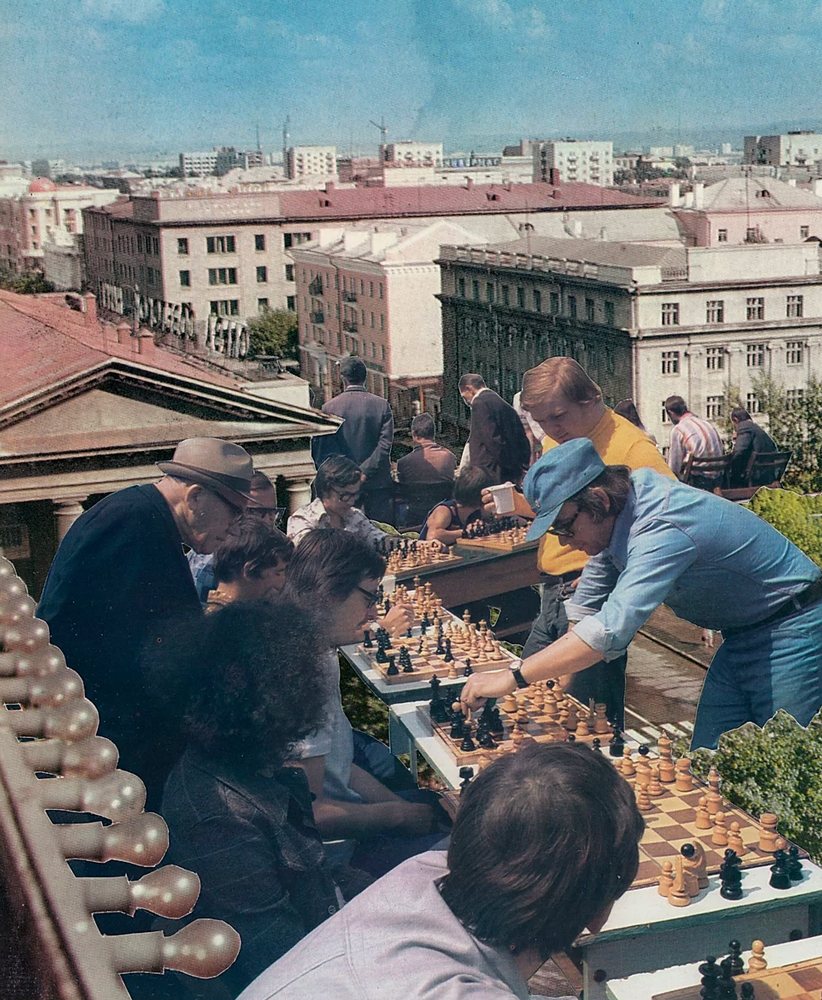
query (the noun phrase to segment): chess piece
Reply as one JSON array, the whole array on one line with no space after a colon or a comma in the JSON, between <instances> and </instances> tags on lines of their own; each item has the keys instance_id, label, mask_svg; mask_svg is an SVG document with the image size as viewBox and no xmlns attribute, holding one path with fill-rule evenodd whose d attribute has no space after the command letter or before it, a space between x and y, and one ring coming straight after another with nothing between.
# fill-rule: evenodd
<instances>
[{"instance_id":1,"label":"chess piece","mask_svg":"<svg viewBox=\"0 0 822 1000\"><path fill-rule=\"evenodd\" d=\"M754 1000L755 992L753 982L747 981L741 984L741 996L742 1000Z\"/></svg>"},{"instance_id":2,"label":"chess piece","mask_svg":"<svg viewBox=\"0 0 822 1000\"><path fill-rule=\"evenodd\" d=\"M460 796L464 792L474 775L474 768L469 766L464 766L459 769L459 776L461 780L460 789Z\"/></svg>"},{"instance_id":3,"label":"chess piece","mask_svg":"<svg viewBox=\"0 0 822 1000\"><path fill-rule=\"evenodd\" d=\"M660 781L664 784L669 784L675 782L675 768L672 756L672 742L667 736L661 736L658 743L658 749L660 758L659 765L659 771Z\"/></svg>"},{"instance_id":4,"label":"chess piece","mask_svg":"<svg viewBox=\"0 0 822 1000\"><path fill-rule=\"evenodd\" d=\"M740 824L734 820L730 825L727 840L727 846L735 851L739 857L745 856L746 850L740 831Z\"/></svg>"},{"instance_id":5,"label":"chess piece","mask_svg":"<svg viewBox=\"0 0 822 1000\"><path fill-rule=\"evenodd\" d=\"M698 889L702 889L707 888L709 884L707 874L707 861L704 849L698 841L697 842L683 844L680 851L683 857L683 864L686 869L694 875L697 880L698 885Z\"/></svg>"},{"instance_id":6,"label":"chess piece","mask_svg":"<svg viewBox=\"0 0 822 1000\"><path fill-rule=\"evenodd\" d=\"M729 942L729 954L728 959L730 963L731 973L735 976L743 974L744 970L744 963L741 954L741 943L737 940L733 940Z\"/></svg>"},{"instance_id":7,"label":"chess piece","mask_svg":"<svg viewBox=\"0 0 822 1000\"><path fill-rule=\"evenodd\" d=\"M594 723L593 730L595 734L603 735L610 732L610 726L607 717L607 706L603 703L596 703L594 709Z\"/></svg>"},{"instance_id":8,"label":"chess piece","mask_svg":"<svg viewBox=\"0 0 822 1000\"><path fill-rule=\"evenodd\" d=\"M719 793L719 776L715 767L711 767L708 777L709 791L707 794L707 806L709 814L713 816L717 812L723 809L723 804L722 797Z\"/></svg>"},{"instance_id":9,"label":"chess piece","mask_svg":"<svg viewBox=\"0 0 822 1000\"><path fill-rule=\"evenodd\" d=\"M720 894L724 899L737 900L742 897L740 861L733 850L729 849L725 851L725 857L719 871L721 885Z\"/></svg>"},{"instance_id":10,"label":"chess piece","mask_svg":"<svg viewBox=\"0 0 822 1000\"><path fill-rule=\"evenodd\" d=\"M395 676L399 674L399 670L396 664L394 655L388 657L388 666L386 670L386 676Z\"/></svg>"},{"instance_id":11,"label":"chess piece","mask_svg":"<svg viewBox=\"0 0 822 1000\"><path fill-rule=\"evenodd\" d=\"M769 880L769 884L773 889L784 890L790 889L792 885L788 867L788 860L785 852L780 850L775 853L775 863L771 868L771 876Z\"/></svg>"},{"instance_id":12,"label":"chess piece","mask_svg":"<svg viewBox=\"0 0 822 1000\"><path fill-rule=\"evenodd\" d=\"M793 844L789 849L788 866L789 875L792 881L801 881L803 877L803 868L799 853L799 848Z\"/></svg>"},{"instance_id":13,"label":"chess piece","mask_svg":"<svg viewBox=\"0 0 822 1000\"><path fill-rule=\"evenodd\" d=\"M634 776L636 772L630 747L625 746L623 751L622 768L622 774L624 778L626 778Z\"/></svg>"},{"instance_id":14,"label":"chess piece","mask_svg":"<svg viewBox=\"0 0 822 1000\"><path fill-rule=\"evenodd\" d=\"M720 978L718 983L717 996L718 1000L736 1000L736 987L733 978L731 963L726 957L720 964Z\"/></svg>"},{"instance_id":15,"label":"chess piece","mask_svg":"<svg viewBox=\"0 0 822 1000\"><path fill-rule=\"evenodd\" d=\"M667 897L669 903L674 906L681 907L689 905L691 898L687 890L685 876L683 871L681 855L677 857L674 880Z\"/></svg>"},{"instance_id":16,"label":"chess piece","mask_svg":"<svg viewBox=\"0 0 822 1000\"><path fill-rule=\"evenodd\" d=\"M683 757L676 761L675 768L675 787L677 791L691 791L693 788L693 777L690 770L691 762L689 758Z\"/></svg>"},{"instance_id":17,"label":"chess piece","mask_svg":"<svg viewBox=\"0 0 822 1000\"><path fill-rule=\"evenodd\" d=\"M714 822L711 840L714 845L719 846L728 846L728 835L725 823L725 814L719 810L714 816Z\"/></svg>"},{"instance_id":18,"label":"chess piece","mask_svg":"<svg viewBox=\"0 0 822 1000\"><path fill-rule=\"evenodd\" d=\"M368 649L372 649L374 644L371 636L371 632L369 629L365 629L364 632L363 644L363 648Z\"/></svg>"},{"instance_id":19,"label":"chess piece","mask_svg":"<svg viewBox=\"0 0 822 1000\"><path fill-rule=\"evenodd\" d=\"M712 828L712 821L707 809L707 796L701 796L696 811L696 815L695 826L699 829L708 830Z\"/></svg>"},{"instance_id":20,"label":"chess piece","mask_svg":"<svg viewBox=\"0 0 822 1000\"><path fill-rule=\"evenodd\" d=\"M641 812L646 812L651 810L652 806L645 787L639 787L637 798L637 809Z\"/></svg>"},{"instance_id":21,"label":"chess piece","mask_svg":"<svg viewBox=\"0 0 822 1000\"><path fill-rule=\"evenodd\" d=\"M459 749L464 752L473 752L476 748L471 736L472 732L472 728L470 723L465 723L463 730L463 738Z\"/></svg>"},{"instance_id":22,"label":"chess piece","mask_svg":"<svg viewBox=\"0 0 822 1000\"><path fill-rule=\"evenodd\" d=\"M699 965L698 970L701 976L701 981L702 987L700 993L702 1000L717 1000L718 992L718 982L720 974L720 968L716 963L716 958L713 956L708 956L705 963Z\"/></svg>"},{"instance_id":23,"label":"chess piece","mask_svg":"<svg viewBox=\"0 0 822 1000\"><path fill-rule=\"evenodd\" d=\"M765 950L763 942L760 940L753 941L751 949L752 953L748 963L748 973L766 970L767 966L767 962L765 958Z\"/></svg>"},{"instance_id":24,"label":"chess piece","mask_svg":"<svg viewBox=\"0 0 822 1000\"><path fill-rule=\"evenodd\" d=\"M669 892L673 885L674 878L673 869L673 865L670 860L666 860L663 864L661 873L659 877L658 894L667 898Z\"/></svg>"},{"instance_id":25,"label":"chess piece","mask_svg":"<svg viewBox=\"0 0 822 1000\"><path fill-rule=\"evenodd\" d=\"M760 851L769 853L773 853L778 849L776 845L777 837L777 827L778 819L776 815L772 813L763 813L760 817L760 824L762 828L758 845Z\"/></svg>"},{"instance_id":26,"label":"chess piece","mask_svg":"<svg viewBox=\"0 0 822 1000\"><path fill-rule=\"evenodd\" d=\"M579 737L585 737L590 735L590 731L587 718L584 716L579 719L576 730L576 735Z\"/></svg>"}]
</instances>

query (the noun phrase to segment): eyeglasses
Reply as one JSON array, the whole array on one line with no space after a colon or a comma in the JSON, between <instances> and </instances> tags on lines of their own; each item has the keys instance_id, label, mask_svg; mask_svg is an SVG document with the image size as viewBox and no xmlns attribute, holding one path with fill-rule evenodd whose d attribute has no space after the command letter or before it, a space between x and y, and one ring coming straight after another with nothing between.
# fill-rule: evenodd
<instances>
[{"instance_id":1,"label":"eyeglasses","mask_svg":"<svg viewBox=\"0 0 822 1000\"><path fill-rule=\"evenodd\" d=\"M277 523L279 519L281 508L277 507L255 507L249 506L247 512L247 513L256 515L264 519L270 519L275 523Z\"/></svg>"},{"instance_id":2,"label":"eyeglasses","mask_svg":"<svg viewBox=\"0 0 822 1000\"><path fill-rule=\"evenodd\" d=\"M548 534L570 538L574 537L574 533L572 529L574 524L581 512L579 508L576 513L567 521L560 525L555 523L546 529Z\"/></svg>"},{"instance_id":3,"label":"eyeglasses","mask_svg":"<svg viewBox=\"0 0 822 1000\"><path fill-rule=\"evenodd\" d=\"M355 491L343 492L335 488L331 488L341 502L350 503L354 503L360 495L360 490Z\"/></svg>"},{"instance_id":4,"label":"eyeglasses","mask_svg":"<svg viewBox=\"0 0 822 1000\"><path fill-rule=\"evenodd\" d=\"M375 606L379 599L379 592L373 592L366 590L358 585L357 584L356 590L360 592L367 600L366 608L371 608Z\"/></svg>"}]
</instances>

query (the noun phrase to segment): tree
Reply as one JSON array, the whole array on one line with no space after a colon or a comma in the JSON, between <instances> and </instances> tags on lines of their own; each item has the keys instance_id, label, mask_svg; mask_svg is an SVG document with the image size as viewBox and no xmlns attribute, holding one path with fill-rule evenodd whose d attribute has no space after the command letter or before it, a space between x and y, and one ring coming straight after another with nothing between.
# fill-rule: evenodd
<instances>
[{"instance_id":1,"label":"tree","mask_svg":"<svg viewBox=\"0 0 822 1000\"><path fill-rule=\"evenodd\" d=\"M298 323L296 314L286 310L267 310L260 315L247 319L247 326L250 338L250 353L292 357L297 357Z\"/></svg>"},{"instance_id":2,"label":"tree","mask_svg":"<svg viewBox=\"0 0 822 1000\"><path fill-rule=\"evenodd\" d=\"M36 270L23 272L18 274L6 271L0 273L0 288L21 294L32 294L53 292L55 288L53 283L45 280L42 272Z\"/></svg>"},{"instance_id":3,"label":"tree","mask_svg":"<svg viewBox=\"0 0 822 1000\"><path fill-rule=\"evenodd\" d=\"M814 378L810 379L800 397L790 397L781 384L766 376L760 376L753 385L760 402L761 410L769 416L769 432L781 450L792 451L792 457L782 483L787 487L805 493L822 493L822 382Z\"/></svg>"}]
</instances>

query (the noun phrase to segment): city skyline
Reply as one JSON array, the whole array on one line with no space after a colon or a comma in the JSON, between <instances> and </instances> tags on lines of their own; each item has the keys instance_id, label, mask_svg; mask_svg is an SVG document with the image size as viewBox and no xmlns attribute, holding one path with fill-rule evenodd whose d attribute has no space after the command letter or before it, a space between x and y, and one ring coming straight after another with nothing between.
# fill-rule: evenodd
<instances>
[{"instance_id":1,"label":"city skyline","mask_svg":"<svg viewBox=\"0 0 822 1000\"><path fill-rule=\"evenodd\" d=\"M0 130L0 158L166 155L225 142L253 148L258 123L264 150L280 149L282 121L289 115L292 143L334 143L341 153L376 148L381 137L371 121L386 120L389 141L407 138L442 142L450 149L473 146L488 149L524 136L552 135L671 142L710 134L741 147L741 129L781 131L788 127L817 127L822 120L813 87L822 57L822 4L817 0L705 0L689 10L669 0L588 0L564 7L537 0L406 0L350 0L345 4L316 0L235 0L193 4L192 0L36 0L11 0L0 23L0 82L8 110Z\"/></svg>"}]
</instances>

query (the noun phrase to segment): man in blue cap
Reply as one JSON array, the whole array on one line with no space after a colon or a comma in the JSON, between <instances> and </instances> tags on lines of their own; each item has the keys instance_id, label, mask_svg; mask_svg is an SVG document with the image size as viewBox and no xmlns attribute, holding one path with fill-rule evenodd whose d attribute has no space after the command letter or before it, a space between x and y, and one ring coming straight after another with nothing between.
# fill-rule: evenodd
<instances>
[{"instance_id":1,"label":"man in blue cap","mask_svg":"<svg viewBox=\"0 0 822 1000\"><path fill-rule=\"evenodd\" d=\"M761 726L781 707L805 726L822 706L822 575L819 568L781 534L750 511L714 495L698 491L646 468L632 472L625 466L605 466L589 439L579 438L556 447L531 467L523 490L536 515L527 537L534 540L549 532L590 557L567 609L573 628L553 644L504 671L474 674L463 689L462 698L471 708L542 679L559 677L622 654L655 608L665 602L676 614L702 627L722 631L724 640L708 671L699 702L692 746L715 748L720 735L751 720Z\"/></svg>"}]
</instances>

